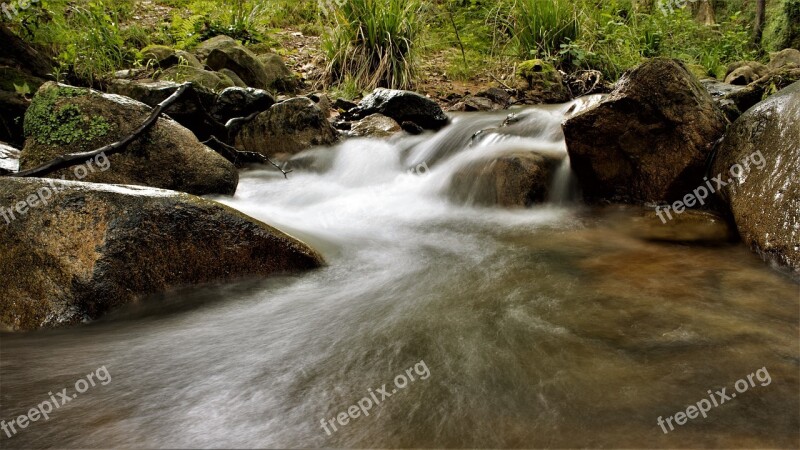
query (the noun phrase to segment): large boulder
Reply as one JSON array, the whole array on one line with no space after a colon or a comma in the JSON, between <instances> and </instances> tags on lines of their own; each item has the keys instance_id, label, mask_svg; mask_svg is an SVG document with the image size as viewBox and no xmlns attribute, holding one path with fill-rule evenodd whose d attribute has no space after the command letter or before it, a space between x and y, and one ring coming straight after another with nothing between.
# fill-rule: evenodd
<instances>
[{"instance_id":1,"label":"large boulder","mask_svg":"<svg viewBox=\"0 0 800 450\"><path fill-rule=\"evenodd\" d=\"M213 123L210 119L208 111L213 108L217 101L217 94L212 90L193 84L188 89L180 98L169 106L165 111L167 115L194 133L198 139L205 140L211 135L219 134L224 135L221 125ZM172 81L136 80L115 79L108 83L106 90L110 93L129 97L153 108L171 96L181 85Z\"/></svg>"},{"instance_id":2,"label":"large boulder","mask_svg":"<svg viewBox=\"0 0 800 450\"><path fill-rule=\"evenodd\" d=\"M292 155L313 146L332 145L338 140L338 135L321 110L312 100L306 97L298 97L275 104L268 110L260 114L253 120L243 126L236 139L236 146L243 150L257 152L268 157L275 155Z\"/></svg>"},{"instance_id":3,"label":"large boulder","mask_svg":"<svg viewBox=\"0 0 800 450\"><path fill-rule=\"evenodd\" d=\"M145 121L152 111L147 105L125 97L52 83L44 84L36 95L25 117L26 144L23 150L20 164L21 170L31 169L64 154L94 150L128 136ZM192 132L169 118L161 117L148 131L128 145L123 152L110 156L110 167L106 170L97 170L78 178L74 170L64 169L51 173L49 177L56 178L77 179L88 182L142 185L186 192L198 195L213 194L233 195L238 183L238 173L234 165L212 150L199 142Z\"/></svg>"},{"instance_id":4,"label":"large boulder","mask_svg":"<svg viewBox=\"0 0 800 450\"><path fill-rule=\"evenodd\" d=\"M625 203L666 202L683 197L702 182L706 162L714 144L724 134L727 124L725 116L702 85L679 61L659 58L650 60L623 75L612 93L598 104L567 119L564 124L564 132L572 166L583 188L585 197L590 201L612 200Z\"/></svg>"},{"instance_id":5,"label":"large boulder","mask_svg":"<svg viewBox=\"0 0 800 450\"><path fill-rule=\"evenodd\" d=\"M713 164L713 173L725 175L738 172L740 176L722 188L720 192L729 205L742 239L763 257L776 261L793 269L796 273L800 273L800 180L797 175L800 171L800 81L783 90L747 111L729 129L719 148Z\"/></svg>"},{"instance_id":6,"label":"large boulder","mask_svg":"<svg viewBox=\"0 0 800 450\"><path fill-rule=\"evenodd\" d=\"M363 99L357 107L347 112L345 118L349 120L359 120L376 113L389 117L401 124L405 122L411 122L425 129L438 130L449 124L449 119L442 109L435 101L414 92L379 88Z\"/></svg>"},{"instance_id":7,"label":"large boulder","mask_svg":"<svg viewBox=\"0 0 800 450\"><path fill-rule=\"evenodd\" d=\"M516 207L524 207L543 202L547 199L555 171L564 159L566 155L553 152L537 152L522 150L504 152L503 154L477 159L464 165L452 176L447 193L450 199L458 203L485 206Z\"/></svg>"},{"instance_id":8,"label":"large boulder","mask_svg":"<svg viewBox=\"0 0 800 450\"><path fill-rule=\"evenodd\" d=\"M3 294L0 300L0 328L12 330L30 330L74 324L99 317L113 308L137 301L148 295L190 285L308 270L321 266L322 258L303 243L275 229L220 204L194 196L155 189L52 180L0 178L0 205L15 208L10 212L4 209L0 227L0 275L3 281Z\"/></svg>"}]
</instances>

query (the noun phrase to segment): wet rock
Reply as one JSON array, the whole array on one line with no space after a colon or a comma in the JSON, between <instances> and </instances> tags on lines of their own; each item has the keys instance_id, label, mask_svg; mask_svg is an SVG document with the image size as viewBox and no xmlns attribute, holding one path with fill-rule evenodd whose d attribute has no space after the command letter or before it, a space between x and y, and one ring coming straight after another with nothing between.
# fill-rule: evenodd
<instances>
[{"instance_id":1,"label":"wet rock","mask_svg":"<svg viewBox=\"0 0 800 450\"><path fill-rule=\"evenodd\" d=\"M0 142L0 175L4 174L17 172L19 169L20 150L13 147L2 142Z\"/></svg>"},{"instance_id":2,"label":"wet rock","mask_svg":"<svg viewBox=\"0 0 800 450\"><path fill-rule=\"evenodd\" d=\"M174 66L160 73L158 79L163 80L181 83L186 82L191 82L195 84L214 91L220 91L230 87L234 87L233 81L222 73L209 71L188 66Z\"/></svg>"},{"instance_id":3,"label":"wet rock","mask_svg":"<svg viewBox=\"0 0 800 450\"><path fill-rule=\"evenodd\" d=\"M224 124L230 119L249 116L257 112L262 112L268 110L271 106L275 104L275 98L268 92L263 90L252 88L231 87L226 89L220 93L211 111L211 115L219 122Z\"/></svg>"},{"instance_id":4,"label":"wet rock","mask_svg":"<svg viewBox=\"0 0 800 450\"><path fill-rule=\"evenodd\" d=\"M337 133L318 106L310 99L306 97L298 97L275 104L268 110L260 114L252 121L244 125L236 139L236 146L243 150L257 152L269 157L278 154L295 154L313 146L334 144L338 139Z\"/></svg>"},{"instance_id":5,"label":"wet rock","mask_svg":"<svg viewBox=\"0 0 800 450\"><path fill-rule=\"evenodd\" d=\"M792 48L789 48L770 54L770 60L767 67L772 71L781 69L800 68L800 50Z\"/></svg>"},{"instance_id":6,"label":"wet rock","mask_svg":"<svg viewBox=\"0 0 800 450\"><path fill-rule=\"evenodd\" d=\"M185 194L147 188L49 180L0 178L0 207L15 207L21 202L27 206L21 211L4 209L0 229L0 276L3 280L4 291L0 301L0 326L13 330L29 330L70 325L97 318L116 307L135 302L146 296L189 285L310 270L324 263L317 253L301 242L271 227L215 202Z\"/></svg>"},{"instance_id":7,"label":"wet rock","mask_svg":"<svg viewBox=\"0 0 800 450\"><path fill-rule=\"evenodd\" d=\"M409 121L405 121L401 123L401 127L403 130L411 135L415 136L423 134L426 131L422 127L413 122Z\"/></svg>"},{"instance_id":8,"label":"wet rock","mask_svg":"<svg viewBox=\"0 0 800 450\"><path fill-rule=\"evenodd\" d=\"M369 137L382 138L389 137L403 130L396 121L380 114L373 114L357 122L353 123L351 130L350 135L354 137Z\"/></svg>"},{"instance_id":9,"label":"wet rock","mask_svg":"<svg viewBox=\"0 0 800 450\"><path fill-rule=\"evenodd\" d=\"M742 239L764 258L792 268L796 273L800 273L800 183L797 177L800 172L800 152L797 147L800 140L800 83L795 83L747 111L730 127L718 150L713 166L713 173L729 174L731 167L737 164L742 168L742 176L722 189L722 195L729 205Z\"/></svg>"},{"instance_id":10,"label":"wet rock","mask_svg":"<svg viewBox=\"0 0 800 450\"><path fill-rule=\"evenodd\" d=\"M650 60L623 75L612 93L599 103L567 119L564 124L564 131L573 169L582 185L586 199L593 202L608 200L622 203L667 202L681 198L702 182L706 161L715 141L721 137L727 125L725 116L702 85L679 61L659 58Z\"/></svg>"},{"instance_id":11,"label":"wet rock","mask_svg":"<svg viewBox=\"0 0 800 450\"><path fill-rule=\"evenodd\" d=\"M211 135L220 133L219 126L210 122L207 112L217 103L217 94L213 91L198 85L192 85L186 92L165 111L170 117L193 132L199 139L204 140ZM136 80L118 80L108 82L106 89L109 93L126 96L150 106L154 107L171 96L181 85L170 81Z\"/></svg>"},{"instance_id":12,"label":"wet rock","mask_svg":"<svg viewBox=\"0 0 800 450\"><path fill-rule=\"evenodd\" d=\"M725 98L733 102L737 107L740 112L744 112L769 96L800 80L800 68L794 68L788 67L772 71L746 86L742 89L728 94Z\"/></svg>"},{"instance_id":13,"label":"wet rock","mask_svg":"<svg viewBox=\"0 0 800 450\"><path fill-rule=\"evenodd\" d=\"M724 113L730 122L735 121L742 113L739 106L731 97L735 93L745 89L745 87L730 84L711 79L701 80L701 83L709 93L716 104Z\"/></svg>"},{"instance_id":14,"label":"wet rock","mask_svg":"<svg viewBox=\"0 0 800 450\"><path fill-rule=\"evenodd\" d=\"M145 121L151 112L151 108L130 98L52 83L44 85L39 91L25 117L26 143L21 155L20 170L31 169L66 153L90 151L119 140L129 135ZM175 190L199 195L212 194L233 195L238 183L238 172L230 162L199 142L192 132L169 118L161 117L148 131L128 145L124 152L110 156L107 169L97 168L81 177L71 168L59 170L47 177L56 178L77 179L88 182L141 185Z\"/></svg>"},{"instance_id":15,"label":"wet rock","mask_svg":"<svg viewBox=\"0 0 800 450\"><path fill-rule=\"evenodd\" d=\"M523 92L525 96L530 102L537 103L562 103L570 100L571 96L564 82L563 78L553 65L538 59L521 62L516 71L517 82L515 86L518 90Z\"/></svg>"},{"instance_id":16,"label":"wet rock","mask_svg":"<svg viewBox=\"0 0 800 450\"><path fill-rule=\"evenodd\" d=\"M358 106L347 113L346 118L353 120L359 120L373 114L378 113L391 118L399 123L412 122L422 128L432 130L438 130L449 124L449 119L442 109L435 101L414 92L379 88L362 100Z\"/></svg>"},{"instance_id":17,"label":"wet rock","mask_svg":"<svg viewBox=\"0 0 800 450\"><path fill-rule=\"evenodd\" d=\"M455 202L482 206L525 207L545 201L555 170L564 159L565 155L552 152L536 152L523 150L507 152L503 154L475 160L460 168L451 178L448 193L449 197Z\"/></svg>"}]
</instances>

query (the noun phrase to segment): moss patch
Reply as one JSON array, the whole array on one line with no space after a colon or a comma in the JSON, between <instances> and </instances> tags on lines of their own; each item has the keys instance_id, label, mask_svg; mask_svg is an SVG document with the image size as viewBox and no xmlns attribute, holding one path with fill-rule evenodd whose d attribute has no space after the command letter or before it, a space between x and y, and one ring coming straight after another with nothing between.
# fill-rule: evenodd
<instances>
[{"instance_id":1,"label":"moss patch","mask_svg":"<svg viewBox=\"0 0 800 450\"><path fill-rule=\"evenodd\" d=\"M35 139L38 143L53 146L62 146L85 143L106 135L111 131L112 127L103 116L86 116L78 106L62 100L89 95L89 90L54 85L47 88L40 90L34 98L25 116L24 127L25 136Z\"/></svg>"}]
</instances>

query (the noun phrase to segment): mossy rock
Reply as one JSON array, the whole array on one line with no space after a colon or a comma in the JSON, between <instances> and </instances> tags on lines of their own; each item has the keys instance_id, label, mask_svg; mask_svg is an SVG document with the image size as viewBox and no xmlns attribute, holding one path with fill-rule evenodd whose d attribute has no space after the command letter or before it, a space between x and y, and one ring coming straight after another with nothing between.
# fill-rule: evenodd
<instances>
[{"instance_id":1,"label":"mossy rock","mask_svg":"<svg viewBox=\"0 0 800 450\"><path fill-rule=\"evenodd\" d=\"M517 68L516 72L517 80L516 87L519 91L526 92L525 96L535 103L559 103L567 101L571 98L568 90L559 71L551 64L539 59L534 59L520 63Z\"/></svg>"},{"instance_id":2,"label":"mossy rock","mask_svg":"<svg viewBox=\"0 0 800 450\"><path fill-rule=\"evenodd\" d=\"M214 194L233 195L238 184L238 171L229 161L199 142L193 133L169 118L162 117L141 136L129 144L123 152L110 156L108 167L87 173L65 168L46 176L50 178L60 178L100 183L141 185L175 190L198 195ZM26 114L24 126L27 139L20 159L20 170L31 169L66 153L91 151L127 137L149 117L152 108L129 98L48 82L39 90Z\"/></svg>"},{"instance_id":3,"label":"mossy rock","mask_svg":"<svg viewBox=\"0 0 800 450\"><path fill-rule=\"evenodd\" d=\"M98 318L117 307L136 302L151 294L164 292L185 286L307 271L322 266L323 258L307 245L280 231L221 204L190 195L155 189L38 179L0 178L0 201L4 206L27 202L28 206L0 226L0 277L3 281L3 294L0 298L0 329L18 331L67 326Z\"/></svg>"},{"instance_id":4,"label":"mossy rock","mask_svg":"<svg viewBox=\"0 0 800 450\"><path fill-rule=\"evenodd\" d=\"M218 72L213 72L188 66L175 66L163 71L157 79L177 82L181 83L186 82L190 82L215 91L221 91L229 87L235 87L234 82L227 76Z\"/></svg>"}]
</instances>

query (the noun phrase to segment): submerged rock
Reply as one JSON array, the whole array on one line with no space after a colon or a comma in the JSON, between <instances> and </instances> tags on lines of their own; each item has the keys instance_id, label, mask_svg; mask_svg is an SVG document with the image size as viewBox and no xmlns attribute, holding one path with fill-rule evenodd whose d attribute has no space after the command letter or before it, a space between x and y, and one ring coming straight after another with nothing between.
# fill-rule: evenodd
<instances>
[{"instance_id":1,"label":"submerged rock","mask_svg":"<svg viewBox=\"0 0 800 450\"><path fill-rule=\"evenodd\" d=\"M128 145L124 151L108 157L103 166L92 167L79 173L73 167L51 173L48 178L62 178L100 183L127 184L142 185L180 191L198 195L213 194L233 195L238 184L238 172L233 164L198 141L192 132L169 118L161 117L149 130ZM47 83L38 92L25 118L26 143L21 156L21 170L31 169L64 154L90 151L119 140L129 135L145 121L151 112L151 108L130 98L52 83Z\"/></svg>"},{"instance_id":2,"label":"submerged rock","mask_svg":"<svg viewBox=\"0 0 800 450\"><path fill-rule=\"evenodd\" d=\"M564 124L564 132L572 166L583 188L585 197L590 201L609 200L626 203L663 202L681 198L701 183L705 170L705 165L714 143L721 137L727 125L725 116L696 78L678 60L652 59L628 72L620 79L612 93L598 104L567 119Z\"/></svg>"},{"instance_id":3,"label":"submerged rock","mask_svg":"<svg viewBox=\"0 0 800 450\"><path fill-rule=\"evenodd\" d=\"M148 295L184 286L252 276L262 276L313 269L322 265L322 258L305 244L277 230L218 203L185 194L154 189L37 179L0 178L0 204L3 214L0 220L0 276L3 280L3 295L0 299L0 327L15 330L28 330L74 324L100 317L113 308L134 302ZM17 210L18 202L26 206Z\"/></svg>"},{"instance_id":4,"label":"submerged rock","mask_svg":"<svg viewBox=\"0 0 800 450\"><path fill-rule=\"evenodd\" d=\"M297 97L276 104L266 111L260 114L253 120L243 126L236 139L236 146L243 150L257 152L269 157L278 154L294 154L314 146L331 145L338 141L338 134L317 105L310 99L306 97Z\"/></svg>"},{"instance_id":5,"label":"submerged rock","mask_svg":"<svg viewBox=\"0 0 800 450\"><path fill-rule=\"evenodd\" d=\"M553 152L537 152L521 150L508 152L491 157L474 160L459 169L450 180L448 195L454 202L486 206L515 207L526 207L546 200L555 170L564 159L566 155Z\"/></svg>"},{"instance_id":6,"label":"submerged rock","mask_svg":"<svg viewBox=\"0 0 800 450\"><path fill-rule=\"evenodd\" d=\"M711 211L687 210L680 214L671 213L672 219L668 218L663 211L659 214L656 210L649 209L640 210L624 210L621 218L615 221L615 227L629 235L648 241L685 243L722 244L734 241L736 234L724 217Z\"/></svg>"},{"instance_id":7,"label":"submerged rock","mask_svg":"<svg viewBox=\"0 0 800 450\"><path fill-rule=\"evenodd\" d=\"M728 184L721 191L723 198L728 202L740 234L743 240L766 259L773 260L800 273L800 181L798 177L800 170L800 81L785 89L747 111L730 127L718 150L713 166L713 173L721 173L727 177L732 167L738 164L742 170L741 177Z\"/></svg>"},{"instance_id":8,"label":"submerged rock","mask_svg":"<svg viewBox=\"0 0 800 450\"><path fill-rule=\"evenodd\" d=\"M373 114L378 113L391 118L401 124L405 122L411 122L425 129L432 130L438 130L449 124L449 119L442 109L435 101L414 92L379 88L362 100L359 106L348 111L345 118L349 120L358 120Z\"/></svg>"}]
</instances>

